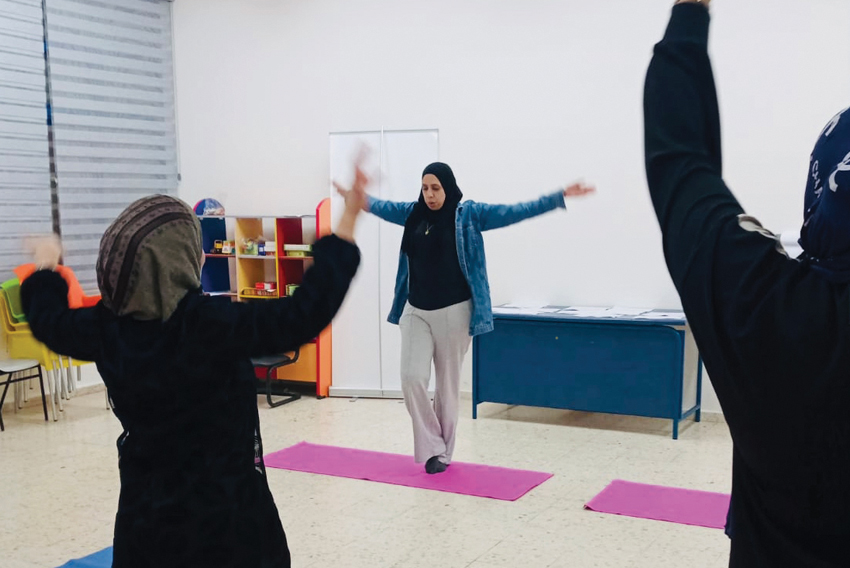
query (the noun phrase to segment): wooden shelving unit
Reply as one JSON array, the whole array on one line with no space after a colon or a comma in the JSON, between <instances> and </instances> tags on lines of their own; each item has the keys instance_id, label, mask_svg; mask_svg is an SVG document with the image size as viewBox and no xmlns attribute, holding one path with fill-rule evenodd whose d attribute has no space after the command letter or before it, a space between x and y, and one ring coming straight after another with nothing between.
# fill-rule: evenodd
<instances>
[{"instance_id":1,"label":"wooden shelving unit","mask_svg":"<svg viewBox=\"0 0 850 568\"><path fill-rule=\"evenodd\" d=\"M234 301L252 302L273 300L285 296L287 284L301 284L306 269L311 265L312 257L285 256L284 244L312 244L317 239L330 233L330 199L325 199L317 207L314 215L296 216L201 216L204 251L212 251L216 240L233 240L236 245L236 254L206 253L201 285L208 294L232 297ZM279 370L275 378L288 381L315 383L317 396L321 398L328 396L332 375L331 326L327 327L312 341L302 346L298 362ZM257 240L261 237L276 244L274 252L265 255L245 254L241 250L243 239ZM257 282L275 282L275 292L268 295L251 295Z\"/></svg>"}]
</instances>

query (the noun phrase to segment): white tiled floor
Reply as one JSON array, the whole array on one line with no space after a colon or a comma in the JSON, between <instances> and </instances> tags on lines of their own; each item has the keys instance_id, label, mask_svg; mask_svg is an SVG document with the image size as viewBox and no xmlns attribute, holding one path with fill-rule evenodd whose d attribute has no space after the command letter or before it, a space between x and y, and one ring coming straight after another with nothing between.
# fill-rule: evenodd
<instances>
[{"instance_id":1,"label":"white tiled floor","mask_svg":"<svg viewBox=\"0 0 850 568\"><path fill-rule=\"evenodd\" d=\"M724 422L686 423L677 442L670 439L670 421L482 404L477 422L468 418L469 405L465 403L455 460L553 472L554 477L514 503L367 482L269 469L270 484L289 538L295 568L380 568L615 567L619 568L691 566L719 568L727 565L728 542L722 531L593 513L582 509L584 504L614 478L715 491L730 490L731 442ZM6 431L0 434L0 564L5 568L51 568L109 545L118 492L115 440L120 431L118 421L105 409L102 392L71 399L58 423L44 423L38 406L16 413L5 409ZM266 452L303 441L401 453L413 450L406 408L397 400L304 399L273 410L259 402Z\"/></svg>"}]
</instances>

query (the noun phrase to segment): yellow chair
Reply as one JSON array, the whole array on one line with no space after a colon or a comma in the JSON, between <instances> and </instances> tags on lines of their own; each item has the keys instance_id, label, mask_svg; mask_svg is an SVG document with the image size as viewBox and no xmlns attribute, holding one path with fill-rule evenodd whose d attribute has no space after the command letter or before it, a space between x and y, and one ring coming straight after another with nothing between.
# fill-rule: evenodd
<instances>
[{"instance_id":1,"label":"yellow chair","mask_svg":"<svg viewBox=\"0 0 850 568\"><path fill-rule=\"evenodd\" d=\"M54 353L34 337L27 323L17 323L13 321L6 302L4 291L0 288L0 318L6 337L7 349L11 357L35 359L47 370L48 388L54 421L58 420L56 409L57 403L60 411L64 411L63 399L69 399L76 391L76 385L72 373L72 367L76 367L77 371L76 376L77 382L81 381L81 366L92 363L74 359ZM111 408L107 391L105 397L107 410Z\"/></svg>"},{"instance_id":2,"label":"yellow chair","mask_svg":"<svg viewBox=\"0 0 850 568\"><path fill-rule=\"evenodd\" d=\"M33 359L46 369L49 398L54 421L58 420L56 409L57 400L60 412L64 410L61 394L61 364L59 356L51 352L45 345L34 338L28 324L24 323L16 323L12 321L4 291L0 289L0 324L4 333L6 346L9 356L15 359Z\"/></svg>"},{"instance_id":3,"label":"yellow chair","mask_svg":"<svg viewBox=\"0 0 850 568\"><path fill-rule=\"evenodd\" d=\"M16 278L0 286L7 291L7 298L10 304L10 314L12 320L25 321L25 314L23 314L22 302L17 302L19 309L15 307L20 294L20 285L38 269L34 263L22 264L14 269ZM68 300L70 308L90 307L95 306L101 299L100 294L88 296L81 286L73 270L69 266L59 265L54 269L66 282L68 286ZM57 356L65 375L64 379L61 383L61 397L70 398L76 391L76 385L73 379L71 366L77 368L77 382L81 382L81 366L91 363L82 361L77 361L67 357ZM107 409L110 407L107 393Z\"/></svg>"}]
</instances>

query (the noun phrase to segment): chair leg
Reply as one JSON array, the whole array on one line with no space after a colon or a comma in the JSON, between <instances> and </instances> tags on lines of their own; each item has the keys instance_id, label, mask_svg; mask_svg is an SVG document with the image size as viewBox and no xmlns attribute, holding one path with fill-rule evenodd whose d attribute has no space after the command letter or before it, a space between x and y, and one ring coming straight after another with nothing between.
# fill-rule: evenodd
<instances>
[{"instance_id":1,"label":"chair leg","mask_svg":"<svg viewBox=\"0 0 850 568\"><path fill-rule=\"evenodd\" d=\"M25 398L24 395L23 383L19 380L15 384L15 412L17 412L24 407ZM14 372L11 377L13 381L16 374ZM20 377L19 373L18 375L19 379Z\"/></svg>"},{"instance_id":2,"label":"chair leg","mask_svg":"<svg viewBox=\"0 0 850 568\"><path fill-rule=\"evenodd\" d=\"M68 365L65 369L65 376L67 387L67 395L69 400L74 394L76 390L75 385L73 380L72 369L72 361L69 357L67 360Z\"/></svg>"},{"instance_id":3,"label":"chair leg","mask_svg":"<svg viewBox=\"0 0 850 568\"><path fill-rule=\"evenodd\" d=\"M12 376L11 374L7 375L7 380L5 384L5 387L3 391L2 396L0 396L0 431L4 431L5 427L2 418L2 412L3 406L8 390Z\"/></svg>"},{"instance_id":4,"label":"chair leg","mask_svg":"<svg viewBox=\"0 0 850 568\"><path fill-rule=\"evenodd\" d=\"M63 400L64 396L64 389L62 377L62 369L61 364L57 365L55 361L53 362L54 372L54 396L56 399L58 407L60 412L64 412L64 404Z\"/></svg>"},{"instance_id":5,"label":"chair leg","mask_svg":"<svg viewBox=\"0 0 850 568\"><path fill-rule=\"evenodd\" d=\"M62 359L60 357L58 364L57 372L57 376L59 381L60 397L60 410L64 410L63 405L62 407L61 399L68 400L67 385L66 381L64 364Z\"/></svg>"},{"instance_id":6,"label":"chair leg","mask_svg":"<svg viewBox=\"0 0 850 568\"><path fill-rule=\"evenodd\" d=\"M13 382L14 385L13 390L13 406L14 412L16 415L21 407L22 409L22 398L20 388L20 383ZM15 373L10 373L8 381L14 381Z\"/></svg>"},{"instance_id":7,"label":"chair leg","mask_svg":"<svg viewBox=\"0 0 850 568\"><path fill-rule=\"evenodd\" d=\"M20 399L20 408L23 408L24 406L29 400L28 386L30 381L26 379L18 383L19 387Z\"/></svg>"},{"instance_id":8,"label":"chair leg","mask_svg":"<svg viewBox=\"0 0 850 568\"><path fill-rule=\"evenodd\" d=\"M284 390L281 394L282 398L274 403L272 400L272 387L273 373L276 368L273 368L268 370L266 378L266 394L267 402L272 409L294 401L300 399L301 397L300 393L295 393Z\"/></svg>"},{"instance_id":9,"label":"chair leg","mask_svg":"<svg viewBox=\"0 0 850 568\"><path fill-rule=\"evenodd\" d=\"M58 420L58 416L56 406L56 401L54 391L54 375L53 370L51 364L51 368L45 367L47 376L48 393L48 397L50 401L51 408L51 412L53 417L54 422Z\"/></svg>"},{"instance_id":10,"label":"chair leg","mask_svg":"<svg viewBox=\"0 0 850 568\"><path fill-rule=\"evenodd\" d=\"M76 381L74 375L73 363L73 359L69 358L69 362L68 373L69 383L71 390L72 394L76 396L77 392L77 386Z\"/></svg>"},{"instance_id":11,"label":"chair leg","mask_svg":"<svg viewBox=\"0 0 850 568\"><path fill-rule=\"evenodd\" d=\"M47 403L44 386L44 377L42 372L42 368L39 364L38 371L38 381L40 388L43 408L44 418L47 423L49 420L47 407Z\"/></svg>"},{"instance_id":12,"label":"chair leg","mask_svg":"<svg viewBox=\"0 0 850 568\"><path fill-rule=\"evenodd\" d=\"M29 391L31 388L31 381L32 380L28 379L22 383L21 387L23 398L24 403L27 403L29 400Z\"/></svg>"}]
</instances>

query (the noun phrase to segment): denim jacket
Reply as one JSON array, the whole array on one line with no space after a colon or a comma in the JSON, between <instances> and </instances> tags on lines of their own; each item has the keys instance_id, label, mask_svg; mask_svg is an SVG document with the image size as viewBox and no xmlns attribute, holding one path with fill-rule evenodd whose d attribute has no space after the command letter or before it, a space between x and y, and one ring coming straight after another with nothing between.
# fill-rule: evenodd
<instances>
[{"instance_id":1,"label":"denim jacket","mask_svg":"<svg viewBox=\"0 0 850 568\"><path fill-rule=\"evenodd\" d=\"M511 205L493 205L471 201L460 202L456 212L456 232L457 252L460 266L472 292L472 308L469 335L474 336L489 332L494 328L482 232L507 226L542 214L558 208L566 208L562 190L533 201ZM368 200L369 212L384 220L403 227L416 202L396 202L381 200L370 196ZM409 292L409 268L407 254L400 251L394 298L388 321L393 324L398 324L407 301Z\"/></svg>"}]
</instances>

